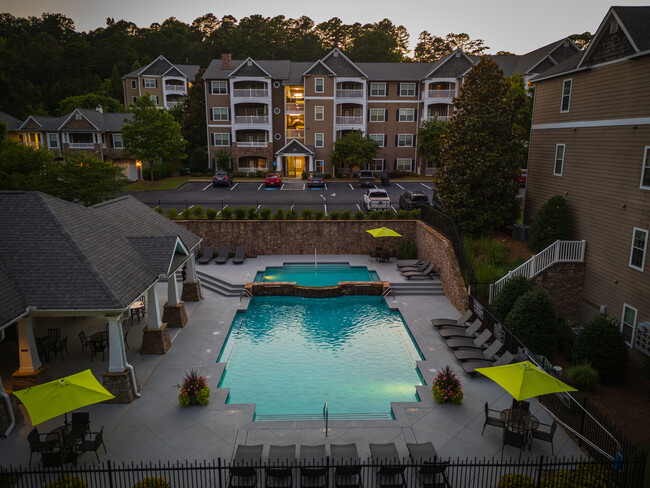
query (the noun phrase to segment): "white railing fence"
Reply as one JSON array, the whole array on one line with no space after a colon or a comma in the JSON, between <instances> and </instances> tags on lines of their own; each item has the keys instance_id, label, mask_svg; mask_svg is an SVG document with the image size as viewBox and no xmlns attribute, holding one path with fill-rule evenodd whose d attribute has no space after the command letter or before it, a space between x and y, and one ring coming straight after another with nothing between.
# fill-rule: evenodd
<instances>
[{"instance_id":1,"label":"white railing fence","mask_svg":"<svg viewBox=\"0 0 650 488\"><path fill-rule=\"evenodd\" d=\"M532 278L547 268L556 263L563 262L583 262L585 253L586 241L563 241L557 240L552 244L538 254L534 255L527 261L517 268L513 270L490 286L490 290L489 303L491 304L494 298L501 290L504 284L510 279L519 276L524 276L528 279Z\"/></svg>"}]
</instances>

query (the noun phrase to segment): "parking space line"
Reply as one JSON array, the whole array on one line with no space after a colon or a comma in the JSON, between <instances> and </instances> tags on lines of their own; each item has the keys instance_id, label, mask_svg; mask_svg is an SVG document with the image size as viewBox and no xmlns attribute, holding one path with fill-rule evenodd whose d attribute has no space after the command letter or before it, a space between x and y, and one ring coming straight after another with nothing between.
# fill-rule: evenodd
<instances>
[{"instance_id":1,"label":"parking space line","mask_svg":"<svg viewBox=\"0 0 650 488\"><path fill-rule=\"evenodd\" d=\"M258 205L256 210L259 211L259 210L261 206L261 204Z\"/></svg>"},{"instance_id":2,"label":"parking space line","mask_svg":"<svg viewBox=\"0 0 650 488\"><path fill-rule=\"evenodd\" d=\"M235 187L239 185L239 183L235 183L230 189L231 192Z\"/></svg>"},{"instance_id":3,"label":"parking space line","mask_svg":"<svg viewBox=\"0 0 650 488\"><path fill-rule=\"evenodd\" d=\"M400 184L396 183L395 182L396 186L397 186L403 190L404 190L404 186L403 188Z\"/></svg>"},{"instance_id":4,"label":"parking space line","mask_svg":"<svg viewBox=\"0 0 650 488\"><path fill-rule=\"evenodd\" d=\"M397 213L397 211L391 203L391 209L395 212Z\"/></svg>"},{"instance_id":5,"label":"parking space line","mask_svg":"<svg viewBox=\"0 0 650 488\"><path fill-rule=\"evenodd\" d=\"M284 190L285 183L281 183L283 184L281 185L280 190Z\"/></svg>"},{"instance_id":6,"label":"parking space line","mask_svg":"<svg viewBox=\"0 0 650 488\"><path fill-rule=\"evenodd\" d=\"M229 206L227 205L227 203L222 209L222 210L218 211L217 214L218 215L220 215L222 211L224 209Z\"/></svg>"},{"instance_id":7,"label":"parking space line","mask_svg":"<svg viewBox=\"0 0 650 488\"><path fill-rule=\"evenodd\" d=\"M373 186L374 189L379 189L376 185L375 183Z\"/></svg>"},{"instance_id":8,"label":"parking space line","mask_svg":"<svg viewBox=\"0 0 650 488\"><path fill-rule=\"evenodd\" d=\"M264 183L261 183L257 190L260 191L264 185Z\"/></svg>"},{"instance_id":9,"label":"parking space line","mask_svg":"<svg viewBox=\"0 0 650 488\"><path fill-rule=\"evenodd\" d=\"M353 190L355 189L351 183L349 183L350 188Z\"/></svg>"},{"instance_id":10,"label":"parking space line","mask_svg":"<svg viewBox=\"0 0 650 488\"><path fill-rule=\"evenodd\" d=\"M324 183L324 188L326 192L328 188L327 189L327 185L328 184Z\"/></svg>"},{"instance_id":11,"label":"parking space line","mask_svg":"<svg viewBox=\"0 0 650 488\"><path fill-rule=\"evenodd\" d=\"M327 206L328 205L324 204L324 210L325 216L328 216Z\"/></svg>"},{"instance_id":12,"label":"parking space line","mask_svg":"<svg viewBox=\"0 0 650 488\"><path fill-rule=\"evenodd\" d=\"M360 212L361 210L361 208L359 204L356 204L357 207Z\"/></svg>"},{"instance_id":13,"label":"parking space line","mask_svg":"<svg viewBox=\"0 0 650 488\"><path fill-rule=\"evenodd\" d=\"M204 191L212 185L210 184L208 185L201 190L202 191Z\"/></svg>"},{"instance_id":14,"label":"parking space line","mask_svg":"<svg viewBox=\"0 0 650 488\"><path fill-rule=\"evenodd\" d=\"M423 183L419 183L423 186L430 190L434 189L433 188Z\"/></svg>"},{"instance_id":15,"label":"parking space line","mask_svg":"<svg viewBox=\"0 0 650 488\"><path fill-rule=\"evenodd\" d=\"M304 182L303 184L303 190L307 189L306 188L306 184Z\"/></svg>"}]
</instances>

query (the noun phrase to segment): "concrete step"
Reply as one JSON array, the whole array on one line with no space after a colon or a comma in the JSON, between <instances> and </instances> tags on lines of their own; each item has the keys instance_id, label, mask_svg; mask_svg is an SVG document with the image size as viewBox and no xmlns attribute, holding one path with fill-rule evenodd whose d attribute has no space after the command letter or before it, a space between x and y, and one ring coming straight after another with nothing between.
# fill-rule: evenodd
<instances>
[{"instance_id":1,"label":"concrete step","mask_svg":"<svg viewBox=\"0 0 650 488\"><path fill-rule=\"evenodd\" d=\"M201 287L226 297L239 297L245 285L240 284L233 284L219 278L217 278L204 272L197 270L197 276L201 282ZM182 280L181 274L177 273L176 278L178 282Z\"/></svg>"},{"instance_id":2,"label":"concrete step","mask_svg":"<svg viewBox=\"0 0 650 488\"><path fill-rule=\"evenodd\" d=\"M389 283L395 295L430 295L441 296L445 294L441 283L437 280L419 280L413 282L403 283L405 282L393 283Z\"/></svg>"}]
</instances>

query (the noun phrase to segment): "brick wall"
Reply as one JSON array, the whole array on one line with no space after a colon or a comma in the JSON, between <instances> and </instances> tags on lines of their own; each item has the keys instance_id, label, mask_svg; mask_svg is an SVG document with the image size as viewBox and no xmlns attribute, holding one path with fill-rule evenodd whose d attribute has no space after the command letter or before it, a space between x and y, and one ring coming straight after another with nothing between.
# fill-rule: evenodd
<instances>
[{"instance_id":1,"label":"brick wall","mask_svg":"<svg viewBox=\"0 0 650 488\"><path fill-rule=\"evenodd\" d=\"M549 292L557 314L563 317L571 323L576 324L580 323L580 305L582 302L582 297L584 281L585 263L557 263L530 280L534 287L544 288Z\"/></svg>"}]
</instances>

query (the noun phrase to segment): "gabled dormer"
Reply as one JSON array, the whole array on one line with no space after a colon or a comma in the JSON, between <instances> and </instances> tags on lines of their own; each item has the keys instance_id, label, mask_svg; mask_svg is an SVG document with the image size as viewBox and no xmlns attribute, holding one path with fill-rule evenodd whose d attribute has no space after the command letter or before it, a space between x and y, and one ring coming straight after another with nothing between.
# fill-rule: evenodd
<instances>
[{"instance_id":1,"label":"gabled dormer","mask_svg":"<svg viewBox=\"0 0 650 488\"><path fill-rule=\"evenodd\" d=\"M320 60L317 60L302 76L320 75L333 76L337 75L326 65Z\"/></svg>"},{"instance_id":2,"label":"gabled dormer","mask_svg":"<svg viewBox=\"0 0 650 488\"><path fill-rule=\"evenodd\" d=\"M90 120L90 117L85 114L79 109L76 109L68 115L63 121L59 127L58 130L62 131L67 130L73 130L77 129L90 130L100 131L101 130L96 123Z\"/></svg>"},{"instance_id":3,"label":"gabled dormer","mask_svg":"<svg viewBox=\"0 0 650 488\"><path fill-rule=\"evenodd\" d=\"M240 77L261 78L271 78L271 75L256 62L252 58L248 57L247 59L243 61L240 65L229 74L230 78Z\"/></svg>"},{"instance_id":4,"label":"gabled dormer","mask_svg":"<svg viewBox=\"0 0 650 488\"><path fill-rule=\"evenodd\" d=\"M173 64L167 60L164 56L160 55L158 58L148 65L141 70L138 76L161 76L174 66Z\"/></svg>"},{"instance_id":5,"label":"gabled dormer","mask_svg":"<svg viewBox=\"0 0 650 488\"><path fill-rule=\"evenodd\" d=\"M334 72L337 77L350 78L367 78L369 77L337 48L334 48L322 61L330 70Z\"/></svg>"},{"instance_id":6,"label":"gabled dormer","mask_svg":"<svg viewBox=\"0 0 650 488\"><path fill-rule=\"evenodd\" d=\"M464 53L461 49L456 49L456 50L440 60L424 78L460 78L470 70L474 64L471 58Z\"/></svg>"}]
</instances>

